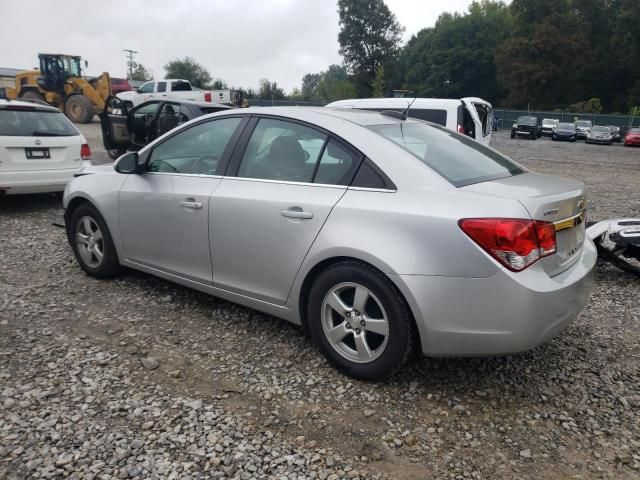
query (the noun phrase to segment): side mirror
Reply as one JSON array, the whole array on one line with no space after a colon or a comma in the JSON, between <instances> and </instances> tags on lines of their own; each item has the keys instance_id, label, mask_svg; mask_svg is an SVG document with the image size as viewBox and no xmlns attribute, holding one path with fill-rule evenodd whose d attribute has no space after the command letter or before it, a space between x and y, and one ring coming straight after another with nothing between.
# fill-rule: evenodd
<instances>
[{"instance_id":1,"label":"side mirror","mask_svg":"<svg viewBox=\"0 0 640 480\"><path fill-rule=\"evenodd\" d=\"M84 60L85 68L88 68L88 61L86 60Z\"/></svg>"},{"instance_id":2,"label":"side mirror","mask_svg":"<svg viewBox=\"0 0 640 480\"><path fill-rule=\"evenodd\" d=\"M119 173L124 174L134 174L139 172L139 157L138 152L130 152L121 156L116 162L114 166L114 170Z\"/></svg>"}]
</instances>

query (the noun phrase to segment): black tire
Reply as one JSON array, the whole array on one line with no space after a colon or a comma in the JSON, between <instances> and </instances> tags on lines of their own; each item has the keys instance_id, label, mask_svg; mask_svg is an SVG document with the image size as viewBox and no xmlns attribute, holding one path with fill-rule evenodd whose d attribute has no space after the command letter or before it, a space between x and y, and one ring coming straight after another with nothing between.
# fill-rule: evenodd
<instances>
[{"instance_id":1,"label":"black tire","mask_svg":"<svg viewBox=\"0 0 640 480\"><path fill-rule=\"evenodd\" d=\"M111 235L104 220L95 207L88 203L84 203L75 209L71 214L67 232L68 239L77 260L80 266L87 274L96 278L108 278L117 275L121 270L121 268ZM87 217L96 224L101 233L101 239L94 243L102 246L102 260L96 265L92 265L87 262L79 250L84 247L80 245L79 238L80 224Z\"/></svg>"},{"instance_id":2,"label":"black tire","mask_svg":"<svg viewBox=\"0 0 640 480\"><path fill-rule=\"evenodd\" d=\"M418 335L411 313L403 297L393 283L383 274L369 265L356 261L342 261L329 267L318 276L311 287L307 309L309 329L313 339L330 363L339 370L352 377L363 380L380 380L394 375L405 363L414 350ZM388 325L387 343L372 361L360 363L348 359L335 348L327 338L323 326L323 305L325 298L335 288L347 283L365 287L373 296L369 297L366 310L370 311L373 300L373 308L377 309L378 301L386 314ZM351 327L348 334L344 338L348 342L356 338L355 327ZM339 324L348 320L335 313L334 319ZM370 334L377 335L373 332L366 332L361 335L368 339ZM378 314L371 314L376 319L381 311L381 309ZM379 346L371 350L374 352ZM366 326L361 328L366 331ZM369 340L366 344L370 347ZM365 317L369 314L365 311Z\"/></svg>"},{"instance_id":3,"label":"black tire","mask_svg":"<svg viewBox=\"0 0 640 480\"><path fill-rule=\"evenodd\" d=\"M511 134L511 139L515 139L516 135L515 132L512 131Z\"/></svg>"},{"instance_id":4,"label":"black tire","mask_svg":"<svg viewBox=\"0 0 640 480\"><path fill-rule=\"evenodd\" d=\"M69 97L65 103L65 114L72 122L77 123L87 124L91 122L95 114L95 107L89 98L81 94L77 94Z\"/></svg>"}]
</instances>

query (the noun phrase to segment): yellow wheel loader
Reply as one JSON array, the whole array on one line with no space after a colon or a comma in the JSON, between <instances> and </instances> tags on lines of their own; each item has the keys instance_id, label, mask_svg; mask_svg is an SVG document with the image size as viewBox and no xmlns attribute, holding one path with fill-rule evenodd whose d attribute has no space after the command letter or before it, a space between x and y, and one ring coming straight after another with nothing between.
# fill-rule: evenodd
<instances>
[{"instance_id":1,"label":"yellow wheel loader","mask_svg":"<svg viewBox=\"0 0 640 480\"><path fill-rule=\"evenodd\" d=\"M90 123L97 111L103 111L106 101L111 93L111 81L108 73L104 73L98 77L86 80L81 76L81 57L59 54L39 54L40 69L20 72L16 76L16 83L15 88L7 88L5 94L10 100L19 98L42 101L58 108L66 114L69 119L76 123Z\"/></svg>"}]
</instances>

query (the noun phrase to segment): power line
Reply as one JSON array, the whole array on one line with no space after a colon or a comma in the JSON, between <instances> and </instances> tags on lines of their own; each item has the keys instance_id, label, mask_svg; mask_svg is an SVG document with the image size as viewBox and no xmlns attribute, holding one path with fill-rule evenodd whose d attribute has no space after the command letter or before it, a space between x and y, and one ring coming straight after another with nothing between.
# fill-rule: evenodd
<instances>
[{"instance_id":1,"label":"power line","mask_svg":"<svg viewBox=\"0 0 640 480\"><path fill-rule=\"evenodd\" d=\"M129 72L129 79L132 79L133 75L133 71L136 66L133 56L139 52L129 49L125 49L122 51L127 52L128 61L127 59L127 64Z\"/></svg>"}]
</instances>

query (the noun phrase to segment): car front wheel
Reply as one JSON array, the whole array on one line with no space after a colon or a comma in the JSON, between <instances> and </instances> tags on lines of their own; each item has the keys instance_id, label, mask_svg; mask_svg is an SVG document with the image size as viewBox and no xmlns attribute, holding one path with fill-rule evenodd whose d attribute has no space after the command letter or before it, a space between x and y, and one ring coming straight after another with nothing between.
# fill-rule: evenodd
<instances>
[{"instance_id":1,"label":"car front wheel","mask_svg":"<svg viewBox=\"0 0 640 480\"><path fill-rule=\"evenodd\" d=\"M376 380L386 378L394 374L403 366L413 349L417 334L408 306L395 286L385 275L370 266L354 261L344 261L330 267L319 275L310 291L308 307L309 328L316 343L331 364L348 375L363 380Z\"/></svg>"},{"instance_id":2,"label":"car front wheel","mask_svg":"<svg viewBox=\"0 0 640 480\"><path fill-rule=\"evenodd\" d=\"M74 210L71 216L68 233L70 242L75 256L82 269L91 276L98 278L107 278L115 275L120 271L120 267L116 251L110 233L104 220L95 208L89 204L83 204Z\"/></svg>"}]
</instances>

